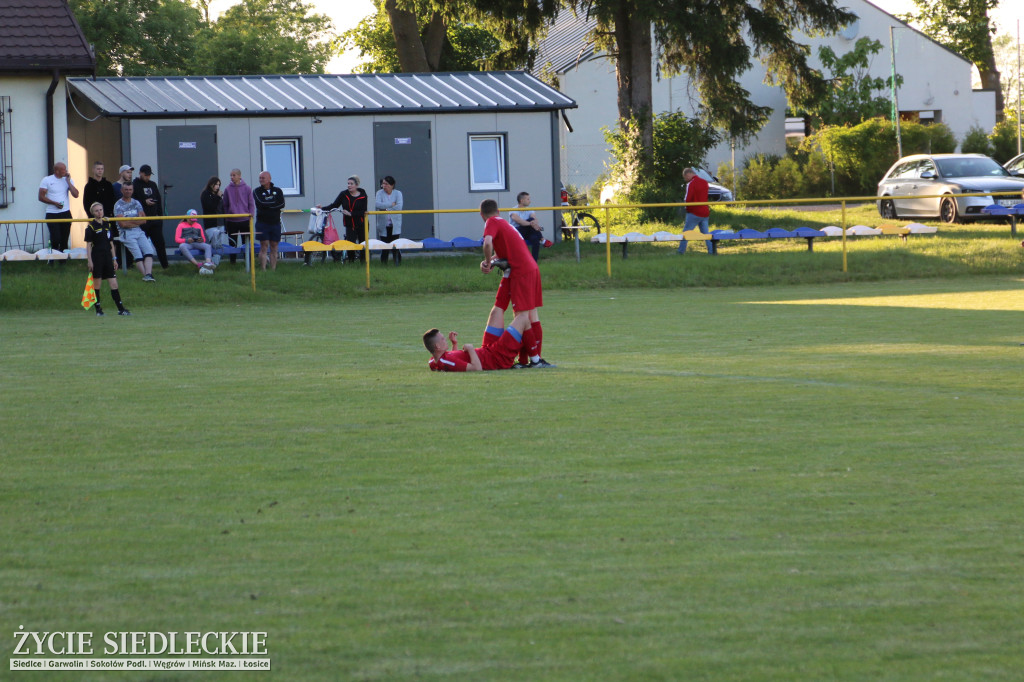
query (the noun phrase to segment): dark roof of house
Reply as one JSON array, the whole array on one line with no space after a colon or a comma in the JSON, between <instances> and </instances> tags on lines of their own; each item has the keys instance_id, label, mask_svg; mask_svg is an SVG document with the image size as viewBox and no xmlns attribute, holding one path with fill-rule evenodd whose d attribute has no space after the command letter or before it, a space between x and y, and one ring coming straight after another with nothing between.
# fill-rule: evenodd
<instances>
[{"instance_id":1,"label":"dark roof of house","mask_svg":"<svg viewBox=\"0 0 1024 682\"><path fill-rule=\"evenodd\" d=\"M67 80L72 90L85 98L104 115L134 118L216 116L314 115L321 114L347 115L506 111L551 111L577 107L576 102L528 73L518 71L440 73L157 77L115 78L76 78Z\"/></svg>"},{"instance_id":2,"label":"dark roof of house","mask_svg":"<svg viewBox=\"0 0 1024 682\"><path fill-rule=\"evenodd\" d=\"M0 0L0 72L51 71L55 69L65 73L92 73L95 68L95 61L90 47L66 0Z\"/></svg>"}]
</instances>

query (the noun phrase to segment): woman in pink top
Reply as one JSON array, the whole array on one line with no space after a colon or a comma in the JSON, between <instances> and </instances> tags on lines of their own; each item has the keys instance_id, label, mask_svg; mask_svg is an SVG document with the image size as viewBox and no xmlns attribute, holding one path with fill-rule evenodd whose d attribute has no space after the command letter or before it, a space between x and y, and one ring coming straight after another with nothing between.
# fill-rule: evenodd
<instances>
[{"instance_id":1,"label":"woman in pink top","mask_svg":"<svg viewBox=\"0 0 1024 682\"><path fill-rule=\"evenodd\" d=\"M175 236L175 240L178 245L178 250L195 266L200 269L205 266L212 269L212 249L210 244L206 241L204 229L195 217L197 213L193 208L187 211L188 218L177 225ZM204 259L202 263L196 260L191 251L192 247L203 251Z\"/></svg>"}]
</instances>

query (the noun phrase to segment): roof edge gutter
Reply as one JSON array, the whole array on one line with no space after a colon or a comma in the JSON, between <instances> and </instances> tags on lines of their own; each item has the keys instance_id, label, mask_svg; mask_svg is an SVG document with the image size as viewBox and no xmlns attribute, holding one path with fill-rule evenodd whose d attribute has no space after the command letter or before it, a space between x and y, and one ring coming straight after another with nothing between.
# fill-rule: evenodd
<instances>
[{"instance_id":1,"label":"roof edge gutter","mask_svg":"<svg viewBox=\"0 0 1024 682\"><path fill-rule=\"evenodd\" d=\"M46 116L47 148L47 158L44 168L50 169L54 163L55 145L54 140L55 126L53 110L53 97L60 79L60 71L55 68L52 71L52 79L45 96Z\"/></svg>"}]
</instances>

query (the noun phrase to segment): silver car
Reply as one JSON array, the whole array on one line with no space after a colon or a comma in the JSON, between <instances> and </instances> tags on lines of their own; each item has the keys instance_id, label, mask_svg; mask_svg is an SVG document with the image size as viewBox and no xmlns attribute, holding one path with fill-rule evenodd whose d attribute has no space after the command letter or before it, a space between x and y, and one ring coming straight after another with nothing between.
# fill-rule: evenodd
<instances>
[{"instance_id":1,"label":"silver car","mask_svg":"<svg viewBox=\"0 0 1024 682\"><path fill-rule=\"evenodd\" d=\"M893 165L878 184L878 211L883 218L920 217L939 218L942 222L951 223L964 219L985 217L982 209L994 203L1011 206L1019 202L1024 185L1024 178L1015 177L991 158L978 154L922 154L904 157ZM960 193L1013 193L1001 196L959 197ZM910 197L899 199L888 199L884 197Z\"/></svg>"},{"instance_id":2,"label":"silver car","mask_svg":"<svg viewBox=\"0 0 1024 682\"><path fill-rule=\"evenodd\" d=\"M1020 154L1004 164L1004 168L1013 176L1024 177L1024 154Z\"/></svg>"}]
</instances>

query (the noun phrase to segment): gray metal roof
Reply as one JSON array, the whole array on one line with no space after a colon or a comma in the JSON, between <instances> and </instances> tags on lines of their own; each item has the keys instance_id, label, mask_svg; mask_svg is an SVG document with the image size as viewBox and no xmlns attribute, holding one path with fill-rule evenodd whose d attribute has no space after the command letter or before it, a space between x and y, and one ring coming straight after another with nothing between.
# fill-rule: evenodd
<instances>
[{"instance_id":1,"label":"gray metal roof","mask_svg":"<svg viewBox=\"0 0 1024 682\"><path fill-rule=\"evenodd\" d=\"M68 78L72 90L89 100L103 115L124 117L241 116L337 114L348 115L459 112L557 110L576 107L576 102L524 71L486 72L383 74L224 76L104 78Z\"/></svg>"},{"instance_id":2,"label":"gray metal roof","mask_svg":"<svg viewBox=\"0 0 1024 682\"><path fill-rule=\"evenodd\" d=\"M596 51L590 37L597 24L596 20L588 17L584 14L577 15L570 10L563 10L559 14L539 46L534 73L540 73L546 66L552 73L561 74L574 69L579 63L595 57Z\"/></svg>"}]
</instances>

